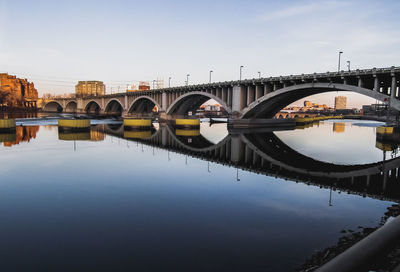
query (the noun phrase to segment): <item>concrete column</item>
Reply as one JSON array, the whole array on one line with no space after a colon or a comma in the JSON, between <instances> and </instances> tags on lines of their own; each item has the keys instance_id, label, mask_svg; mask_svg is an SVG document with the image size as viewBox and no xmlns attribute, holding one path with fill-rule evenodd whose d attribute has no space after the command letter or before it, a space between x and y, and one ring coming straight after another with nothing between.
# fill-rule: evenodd
<instances>
[{"instance_id":1,"label":"concrete column","mask_svg":"<svg viewBox=\"0 0 400 272\"><path fill-rule=\"evenodd\" d=\"M105 99L103 98L101 98L101 108L104 109L105 107Z\"/></svg>"},{"instance_id":2,"label":"concrete column","mask_svg":"<svg viewBox=\"0 0 400 272\"><path fill-rule=\"evenodd\" d=\"M166 111L168 107L167 100L167 94L168 93L164 92L162 94L161 102L161 106L164 111Z\"/></svg>"},{"instance_id":3,"label":"concrete column","mask_svg":"<svg viewBox=\"0 0 400 272\"><path fill-rule=\"evenodd\" d=\"M278 88L278 83L275 83L274 81L273 86L273 91L276 91Z\"/></svg>"},{"instance_id":4,"label":"concrete column","mask_svg":"<svg viewBox=\"0 0 400 272\"><path fill-rule=\"evenodd\" d=\"M126 109L127 111L129 106L128 103L128 98L126 94L124 97L125 108L124 106L125 111Z\"/></svg>"},{"instance_id":5,"label":"concrete column","mask_svg":"<svg viewBox=\"0 0 400 272\"><path fill-rule=\"evenodd\" d=\"M222 87L221 90L221 97L222 101L226 103L227 104L228 104L227 101L227 89L226 87Z\"/></svg>"},{"instance_id":6,"label":"concrete column","mask_svg":"<svg viewBox=\"0 0 400 272\"><path fill-rule=\"evenodd\" d=\"M232 107L232 96L233 90L230 86L227 90L227 105L230 107Z\"/></svg>"},{"instance_id":7,"label":"concrete column","mask_svg":"<svg viewBox=\"0 0 400 272\"><path fill-rule=\"evenodd\" d=\"M233 87L232 92L232 111L235 112L240 112L242 108L243 109L246 102L246 94L245 87L239 86L241 85L237 85Z\"/></svg>"},{"instance_id":8,"label":"concrete column","mask_svg":"<svg viewBox=\"0 0 400 272\"><path fill-rule=\"evenodd\" d=\"M358 87L363 87L363 82L361 77L358 77Z\"/></svg>"},{"instance_id":9,"label":"concrete column","mask_svg":"<svg viewBox=\"0 0 400 272\"><path fill-rule=\"evenodd\" d=\"M263 86L259 84L257 84L256 87L256 100L257 100L264 95L264 93Z\"/></svg>"},{"instance_id":10,"label":"concrete column","mask_svg":"<svg viewBox=\"0 0 400 272\"><path fill-rule=\"evenodd\" d=\"M243 153L243 142L241 141L239 136L232 136L231 141L231 154L230 158L231 162L236 164L240 162L242 159L244 154Z\"/></svg>"},{"instance_id":11,"label":"concrete column","mask_svg":"<svg viewBox=\"0 0 400 272\"><path fill-rule=\"evenodd\" d=\"M221 99L222 99L222 88L218 87L217 89L217 93L216 96Z\"/></svg>"},{"instance_id":12,"label":"concrete column","mask_svg":"<svg viewBox=\"0 0 400 272\"><path fill-rule=\"evenodd\" d=\"M391 89L391 97L394 98L395 98L397 87L397 81L395 76L392 76Z\"/></svg>"},{"instance_id":13,"label":"concrete column","mask_svg":"<svg viewBox=\"0 0 400 272\"><path fill-rule=\"evenodd\" d=\"M379 91L380 87L379 84L379 80L377 76L375 76L374 79L374 91L379 92L380 90Z\"/></svg>"},{"instance_id":14,"label":"concrete column","mask_svg":"<svg viewBox=\"0 0 400 272\"><path fill-rule=\"evenodd\" d=\"M247 101L245 105L246 106L247 106L252 103L255 99L255 90L254 85L251 85L247 86Z\"/></svg>"},{"instance_id":15,"label":"concrete column","mask_svg":"<svg viewBox=\"0 0 400 272\"><path fill-rule=\"evenodd\" d=\"M272 89L270 85L268 84L264 84L264 96L273 91L272 90Z\"/></svg>"}]
</instances>

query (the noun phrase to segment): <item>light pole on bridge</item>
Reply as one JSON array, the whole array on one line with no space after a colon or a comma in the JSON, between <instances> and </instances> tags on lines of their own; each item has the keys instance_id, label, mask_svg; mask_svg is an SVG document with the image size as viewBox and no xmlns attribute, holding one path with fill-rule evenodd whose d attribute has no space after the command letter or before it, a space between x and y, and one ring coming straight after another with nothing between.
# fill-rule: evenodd
<instances>
[{"instance_id":1,"label":"light pole on bridge","mask_svg":"<svg viewBox=\"0 0 400 272\"><path fill-rule=\"evenodd\" d=\"M350 61L347 61L347 62L348 71L352 70L350 68Z\"/></svg>"},{"instance_id":2,"label":"light pole on bridge","mask_svg":"<svg viewBox=\"0 0 400 272\"><path fill-rule=\"evenodd\" d=\"M190 74L187 74L186 85L188 86L189 85L188 82Z\"/></svg>"},{"instance_id":3,"label":"light pole on bridge","mask_svg":"<svg viewBox=\"0 0 400 272\"><path fill-rule=\"evenodd\" d=\"M259 80L261 77L261 73L262 72L258 71Z\"/></svg>"},{"instance_id":4,"label":"light pole on bridge","mask_svg":"<svg viewBox=\"0 0 400 272\"><path fill-rule=\"evenodd\" d=\"M211 81L213 70L210 70L209 73L209 83L211 83L212 79Z\"/></svg>"},{"instance_id":5,"label":"light pole on bridge","mask_svg":"<svg viewBox=\"0 0 400 272\"><path fill-rule=\"evenodd\" d=\"M338 72L340 72L341 64L341 54L343 54L343 51L339 51L338 66Z\"/></svg>"},{"instance_id":6,"label":"light pole on bridge","mask_svg":"<svg viewBox=\"0 0 400 272\"><path fill-rule=\"evenodd\" d=\"M155 81L157 80L153 80L153 89L155 89Z\"/></svg>"},{"instance_id":7,"label":"light pole on bridge","mask_svg":"<svg viewBox=\"0 0 400 272\"><path fill-rule=\"evenodd\" d=\"M169 76L168 87L170 87L171 80L171 76L170 78Z\"/></svg>"},{"instance_id":8,"label":"light pole on bridge","mask_svg":"<svg viewBox=\"0 0 400 272\"><path fill-rule=\"evenodd\" d=\"M242 64L240 67L240 80L239 78L240 82L242 78L242 70L244 66Z\"/></svg>"}]
</instances>

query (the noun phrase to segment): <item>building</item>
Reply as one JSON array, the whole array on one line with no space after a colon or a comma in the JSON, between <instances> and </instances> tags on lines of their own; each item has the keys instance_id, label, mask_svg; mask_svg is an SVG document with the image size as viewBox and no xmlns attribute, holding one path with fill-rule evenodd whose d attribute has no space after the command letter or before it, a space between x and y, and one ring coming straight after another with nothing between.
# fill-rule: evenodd
<instances>
[{"instance_id":1,"label":"building","mask_svg":"<svg viewBox=\"0 0 400 272\"><path fill-rule=\"evenodd\" d=\"M77 85L75 87L75 92L77 97L96 96L98 96L105 95L105 91L106 87L102 81L79 81Z\"/></svg>"},{"instance_id":2,"label":"building","mask_svg":"<svg viewBox=\"0 0 400 272\"><path fill-rule=\"evenodd\" d=\"M335 98L335 104L334 106L335 110L341 110L346 109L347 97L343 96L338 96L336 97Z\"/></svg>"},{"instance_id":3,"label":"building","mask_svg":"<svg viewBox=\"0 0 400 272\"><path fill-rule=\"evenodd\" d=\"M333 132L336 133L341 133L345 132L345 123L340 122L337 122L333 123Z\"/></svg>"},{"instance_id":4,"label":"building","mask_svg":"<svg viewBox=\"0 0 400 272\"><path fill-rule=\"evenodd\" d=\"M34 86L34 84L30 82L26 79L21 79L7 73L0 73L0 91L6 93L10 94L5 96L8 98L4 101L0 101L3 106L15 107L36 108L36 104L38 99L38 93Z\"/></svg>"},{"instance_id":5,"label":"building","mask_svg":"<svg viewBox=\"0 0 400 272\"><path fill-rule=\"evenodd\" d=\"M149 82L146 82L142 81L144 82L139 82L139 91L143 91L150 90L150 86Z\"/></svg>"}]
</instances>

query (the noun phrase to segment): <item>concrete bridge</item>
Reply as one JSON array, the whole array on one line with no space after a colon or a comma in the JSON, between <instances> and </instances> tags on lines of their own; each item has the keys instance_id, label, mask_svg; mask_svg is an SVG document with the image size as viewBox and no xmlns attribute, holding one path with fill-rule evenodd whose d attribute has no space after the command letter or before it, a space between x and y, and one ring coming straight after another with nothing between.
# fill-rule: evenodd
<instances>
[{"instance_id":1,"label":"concrete bridge","mask_svg":"<svg viewBox=\"0 0 400 272\"><path fill-rule=\"evenodd\" d=\"M156 106L162 119L172 119L177 117L187 116L190 112L194 112L205 102L210 99L216 100L226 111L230 119L272 118L283 108L291 103L308 96L320 93L336 91L348 91L362 94L386 103L391 107L400 111L399 91L400 67L387 68L319 73L253 79L176 87L126 93L121 93L103 96L65 99L54 99L44 104L43 111L50 112L70 112L107 115L112 115L140 117L151 117L153 109Z\"/></svg>"},{"instance_id":2,"label":"concrete bridge","mask_svg":"<svg viewBox=\"0 0 400 272\"><path fill-rule=\"evenodd\" d=\"M308 184L350 192L355 194L393 201L400 201L400 157L374 163L355 165L340 165L316 160L299 153L288 146L277 137L273 132L237 133L228 135L218 143L214 144L201 135L199 129L197 133L185 133L168 125L160 125L159 130L154 130L145 137L141 134L134 135L125 133L122 125L99 125L91 129L118 137L178 153L221 164L257 173Z\"/></svg>"}]
</instances>

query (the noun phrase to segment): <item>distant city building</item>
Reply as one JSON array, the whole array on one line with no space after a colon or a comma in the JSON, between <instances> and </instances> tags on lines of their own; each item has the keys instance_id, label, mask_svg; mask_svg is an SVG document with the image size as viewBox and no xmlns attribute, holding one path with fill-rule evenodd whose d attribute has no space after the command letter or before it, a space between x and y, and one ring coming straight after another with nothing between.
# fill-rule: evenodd
<instances>
[{"instance_id":1,"label":"distant city building","mask_svg":"<svg viewBox=\"0 0 400 272\"><path fill-rule=\"evenodd\" d=\"M102 81L79 81L77 85L75 87L75 92L77 97L96 96L98 96L105 95L105 91L106 87Z\"/></svg>"},{"instance_id":2,"label":"distant city building","mask_svg":"<svg viewBox=\"0 0 400 272\"><path fill-rule=\"evenodd\" d=\"M22 79L15 77L17 76L10 75L6 73L0 73L0 92L4 93L3 97L5 97L4 101L1 101L2 106L19 107L32 108L36 108L36 104L38 99L38 93L35 88L33 83L27 81L27 79Z\"/></svg>"},{"instance_id":3,"label":"distant city building","mask_svg":"<svg viewBox=\"0 0 400 272\"><path fill-rule=\"evenodd\" d=\"M156 82L155 83L155 87L158 89L164 88L164 80L160 78L157 78Z\"/></svg>"},{"instance_id":4,"label":"distant city building","mask_svg":"<svg viewBox=\"0 0 400 272\"><path fill-rule=\"evenodd\" d=\"M139 91L143 91L150 90L150 86L149 82L141 81L143 82L139 82Z\"/></svg>"},{"instance_id":5,"label":"distant city building","mask_svg":"<svg viewBox=\"0 0 400 272\"><path fill-rule=\"evenodd\" d=\"M341 110L346 109L346 107L347 97L343 96L339 96L335 97L335 104L334 106L335 110Z\"/></svg>"}]
</instances>

